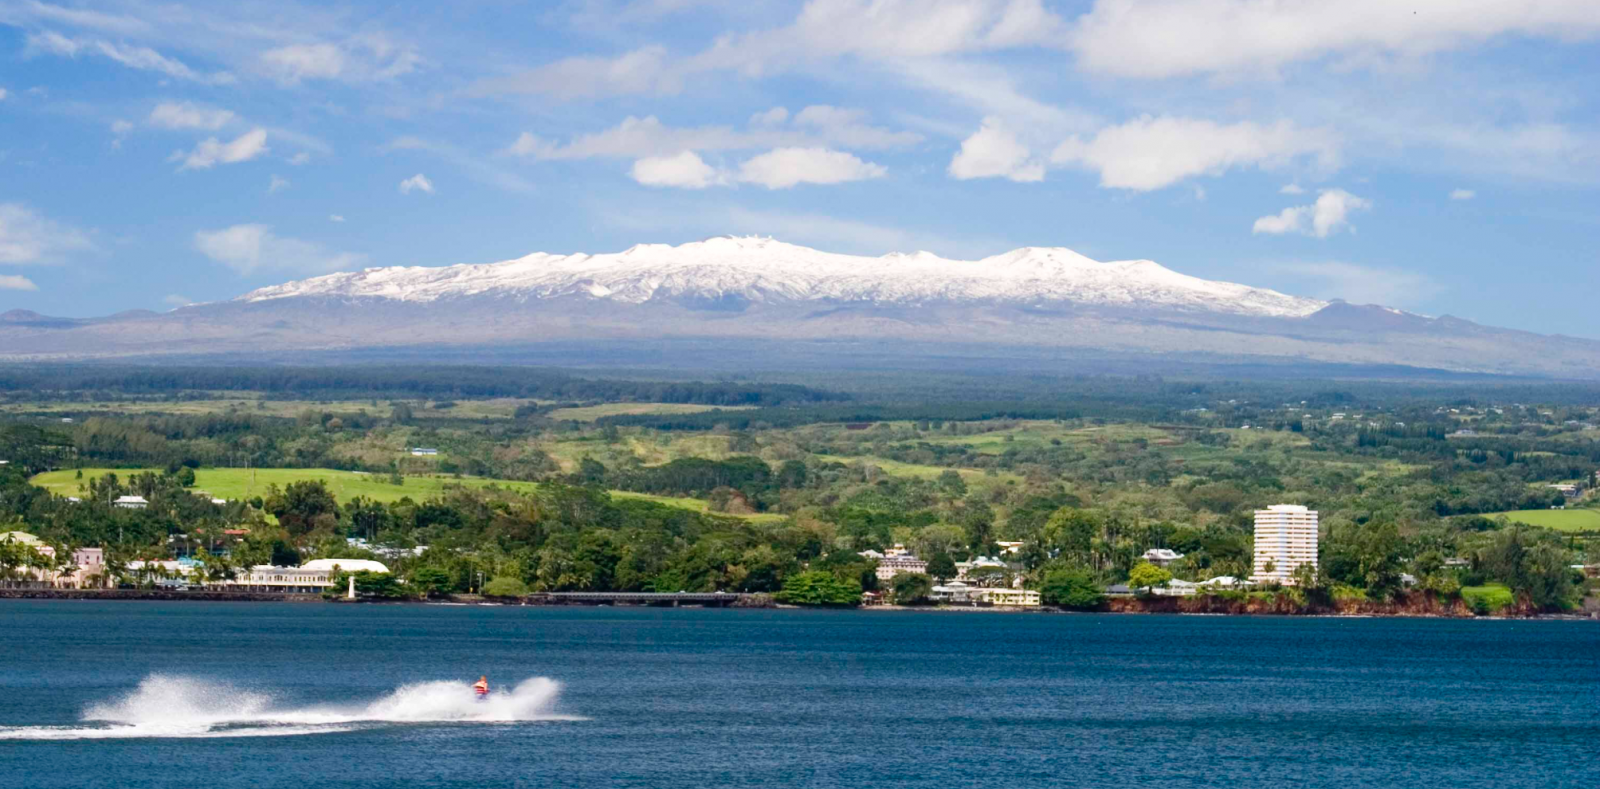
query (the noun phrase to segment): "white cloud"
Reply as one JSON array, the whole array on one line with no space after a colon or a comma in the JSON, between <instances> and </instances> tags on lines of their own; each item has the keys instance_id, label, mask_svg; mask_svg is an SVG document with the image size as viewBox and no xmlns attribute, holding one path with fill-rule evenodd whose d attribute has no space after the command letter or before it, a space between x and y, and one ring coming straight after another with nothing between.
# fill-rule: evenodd
<instances>
[{"instance_id":1,"label":"white cloud","mask_svg":"<svg viewBox=\"0 0 1600 789\"><path fill-rule=\"evenodd\" d=\"M403 180L399 185L399 190L401 194L409 194L414 190L431 194L435 191L433 183L423 174L419 173L411 177Z\"/></svg>"},{"instance_id":2,"label":"white cloud","mask_svg":"<svg viewBox=\"0 0 1600 789\"><path fill-rule=\"evenodd\" d=\"M310 80L337 80L352 82L388 80L417 70L424 62L414 47L397 44L382 34L362 34L340 42L297 43L274 48L260 54L258 61L261 72L283 84L291 85Z\"/></svg>"},{"instance_id":3,"label":"white cloud","mask_svg":"<svg viewBox=\"0 0 1600 789\"><path fill-rule=\"evenodd\" d=\"M1326 262L1300 262L1277 264L1269 268L1290 275L1304 283L1292 289L1323 299L1339 298L1357 304L1375 304L1397 307L1405 307L1423 303L1443 290L1440 284L1424 273L1369 267L1344 262L1330 261Z\"/></svg>"},{"instance_id":4,"label":"white cloud","mask_svg":"<svg viewBox=\"0 0 1600 789\"><path fill-rule=\"evenodd\" d=\"M1020 182L1038 182L1044 178L1044 165L1031 157L1031 152L997 117L984 118L979 130L964 140L948 166L948 174L960 180L995 177L1001 177Z\"/></svg>"},{"instance_id":5,"label":"white cloud","mask_svg":"<svg viewBox=\"0 0 1600 789\"><path fill-rule=\"evenodd\" d=\"M1294 62L1332 55L1412 57L1456 49L1506 35L1547 36L1571 41L1600 34L1600 16L1591 0L1379 0L1343 0L1331 3L1312 0L1097 0L1093 9L1078 19L1069 38L1082 69L1128 77L1159 78L1195 74L1257 71L1267 73Z\"/></svg>"},{"instance_id":6,"label":"white cloud","mask_svg":"<svg viewBox=\"0 0 1600 789\"><path fill-rule=\"evenodd\" d=\"M774 126L783 124L789 118L789 112L785 107L777 106L766 111L757 113L750 117L750 126Z\"/></svg>"},{"instance_id":7,"label":"white cloud","mask_svg":"<svg viewBox=\"0 0 1600 789\"><path fill-rule=\"evenodd\" d=\"M635 161L629 174L638 183L648 186L700 189L725 182L725 177L692 151L684 151L672 156L649 157Z\"/></svg>"},{"instance_id":8,"label":"white cloud","mask_svg":"<svg viewBox=\"0 0 1600 789\"><path fill-rule=\"evenodd\" d=\"M343 215L335 214L330 214L328 218L330 222L341 223L347 221Z\"/></svg>"},{"instance_id":9,"label":"white cloud","mask_svg":"<svg viewBox=\"0 0 1600 789\"><path fill-rule=\"evenodd\" d=\"M612 95L673 95L683 90L687 78L727 70L754 77L782 72L808 62L843 56L885 62L966 54L1028 46L1054 46L1066 36L1066 24L1037 0L810 0L789 25L719 38L708 50L677 59L658 44L639 48L614 57L571 57L505 77L482 81L471 90L476 95L535 93L566 99Z\"/></svg>"},{"instance_id":10,"label":"white cloud","mask_svg":"<svg viewBox=\"0 0 1600 789\"><path fill-rule=\"evenodd\" d=\"M219 163L226 164L243 162L256 158L269 150L266 145L267 133L264 129L257 128L243 134L230 142L224 143L214 137L203 140L189 153L177 152L170 160L182 159L181 170L192 169L208 169Z\"/></svg>"},{"instance_id":11,"label":"white cloud","mask_svg":"<svg viewBox=\"0 0 1600 789\"><path fill-rule=\"evenodd\" d=\"M305 79L326 79L338 77L346 67L344 53L334 44L312 44L290 45L264 52L260 57L263 66L282 81L292 83Z\"/></svg>"},{"instance_id":12,"label":"white cloud","mask_svg":"<svg viewBox=\"0 0 1600 789\"><path fill-rule=\"evenodd\" d=\"M834 146L859 149L882 149L912 145L922 140L921 135L906 131L896 131L866 124L866 111L818 105L807 107L792 116L782 107L754 115L749 129L739 130L728 126L670 127L654 116L640 117L630 116L611 129L576 137L565 144L557 144L524 131L506 150L509 154L543 160L573 160L593 158L650 158L674 156L684 151L729 151L787 147L823 147Z\"/></svg>"},{"instance_id":13,"label":"white cloud","mask_svg":"<svg viewBox=\"0 0 1600 789\"><path fill-rule=\"evenodd\" d=\"M1067 33L1064 23L1038 0L810 0L788 26L719 39L713 47L689 59L682 67L687 73L730 68L750 75L779 70L796 63L827 57L851 56L884 61L939 57L1030 46L1054 46Z\"/></svg>"},{"instance_id":14,"label":"white cloud","mask_svg":"<svg viewBox=\"0 0 1600 789\"><path fill-rule=\"evenodd\" d=\"M75 253L91 250L95 247L84 232L42 216L25 205L14 203L0 203L0 264L21 265L58 263Z\"/></svg>"},{"instance_id":15,"label":"white cloud","mask_svg":"<svg viewBox=\"0 0 1600 789\"><path fill-rule=\"evenodd\" d=\"M1289 195L1300 195L1305 193L1305 189L1294 182L1282 187L1279 191L1280 194Z\"/></svg>"},{"instance_id":16,"label":"white cloud","mask_svg":"<svg viewBox=\"0 0 1600 789\"><path fill-rule=\"evenodd\" d=\"M164 304L176 308L190 305L195 303L194 300L182 295L173 293L166 296L162 300Z\"/></svg>"},{"instance_id":17,"label":"white cloud","mask_svg":"<svg viewBox=\"0 0 1600 789\"><path fill-rule=\"evenodd\" d=\"M218 85L236 82L234 76L226 72L203 74L195 71L185 64L149 48L93 39L73 39L51 31L30 33L25 41L28 54L45 53L76 59L80 54L102 56L133 69L154 71L176 79Z\"/></svg>"},{"instance_id":18,"label":"white cloud","mask_svg":"<svg viewBox=\"0 0 1600 789\"><path fill-rule=\"evenodd\" d=\"M0 88L0 101L5 100L8 95L8 91L4 88Z\"/></svg>"},{"instance_id":19,"label":"white cloud","mask_svg":"<svg viewBox=\"0 0 1600 789\"><path fill-rule=\"evenodd\" d=\"M677 67L669 63L665 47L653 45L634 50L614 58L583 56L566 58L510 76L485 80L473 88L471 93L478 96L504 94L539 94L561 99L572 99L595 96L640 94L655 95L677 94L682 88L681 76Z\"/></svg>"},{"instance_id":20,"label":"white cloud","mask_svg":"<svg viewBox=\"0 0 1600 789\"><path fill-rule=\"evenodd\" d=\"M1476 195L1475 191L1463 188L1459 188L1450 192L1449 199L1457 201L1465 201L1474 199Z\"/></svg>"},{"instance_id":21,"label":"white cloud","mask_svg":"<svg viewBox=\"0 0 1600 789\"><path fill-rule=\"evenodd\" d=\"M273 194L279 191L289 188L291 184L290 180L281 177L275 174L270 176L268 188L267 190L268 194Z\"/></svg>"},{"instance_id":22,"label":"white cloud","mask_svg":"<svg viewBox=\"0 0 1600 789\"><path fill-rule=\"evenodd\" d=\"M1349 223L1349 215L1355 211L1370 209L1371 202L1341 189L1321 190L1317 199L1313 205L1286 208L1278 214L1258 218L1251 229L1254 234L1281 234L1294 232L1325 239L1345 228L1354 229Z\"/></svg>"},{"instance_id":23,"label":"white cloud","mask_svg":"<svg viewBox=\"0 0 1600 789\"><path fill-rule=\"evenodd\" d=\"M120 136L130 133L135 128L132 123L125 120L118 119L111 123L110 128L113 134Z\"/></svg>"},{"instance_id":24,"label":"white cloud","mask_svg":"<svg viewBox=\"0 0 1600 789\"><path fill-rule=\"evenodd\" d=\"M630 174L634 180L644 185L696 189L739 183L757 184L770 189L786 189L802 184L828 185L882 177L887 171L884 166L864 161L849 153L825 148L791 148L776 149L748 158L732 173L710 166L694 151L683 151L671 156L649 157L635 161Z\"/></svg>"},{"instance_id":25,"label":"white cloud","mask_svg":"<svg viewBox=\"0 0 1600 789\"><path fill-rule=\"evenodd\" d=\"M1299 157L1312 156L1323 168L1330 168L1337 159L1337 144L1330 132L1303 128L1285 120L1268 126L1246 121L1225 126L1202 119L1145 116L1118 126L1103 128L1089 142L1073 137L1060 144L1051 155L1052 163L1077 165L1100 173L1100 186L1145 191L1163 188L1184 179L1200 175L1217 175L1231 168L1240 166L1279 167Z\"/></svg>"},{"instance_id":26,"label":"white cloud","mask_svg":"<svg viewBox=\"0 0 1600 789\"><path fill-rule=\"evenodd\" d=\"M214 131L220 129L236 117L234 113L225 109L205 107L187 101L181 102L164 102L157 105L151 112L147 121L152 125L168 129L200 129Z\"/></svg>"},{"instance_id":27,"label":"white cloud","mask_svg":"<svg viewBox=\"0 0 1600 789\"><path fill-rule=\"evenodd\" d=\"M194 247L205 256L243 275L248 275L260 271L280 271L300 273L321 273L362 267L368 258L362 254L332 252L315 243L273 235L269 226L262 224L241 224L217 230L195 232Z\"/></svg>"},{"instance_id":28,"label":"white cloud","mask_svg":"<svg viewBox=\"0 0 1600 789\"><path fill-rule=\"evenodd\" d=\"M1305 232L1307 218L1311 210L1311 206L1287 207L1278 214L1258 218L1253 224L1252 234L1282 234L1290 232Z\"/></svg>"},{"instance_id":29,"label":"white cloud","mask_svg":"<svg viewBox=\"0 0 1600 789\"><path fill-rule=\"evenodd\" d=\"M299 166L304 165L310 162L311 158L309 153L303 151L297 153L288 159L288 163L295 166Z\"/></svg>"},{"instance_id":30,"label":"white cloud","mask_svg":"<svg viewBox=\"0 0 1600 789\"><path fill-rule=\"evenodd\" d=\"M37 291L38 288L35 283L23 276L17 275L0 275L0 290L12 290Z\"/></svg>"},{"instance_id":31,"label":"white cloud","mask_svg":"<svg viewBox=\"0 0 1600 789\"><path fill-rule=\"evenodd\" d=\"M865 162L850 153L822 148L780 148L751 158L742 163L737 178L742 182L759 184L770 189L784 189L800 184L832 184L877 178L886 174L886 168L877 164Z\"/></svg>"}]
</instances>

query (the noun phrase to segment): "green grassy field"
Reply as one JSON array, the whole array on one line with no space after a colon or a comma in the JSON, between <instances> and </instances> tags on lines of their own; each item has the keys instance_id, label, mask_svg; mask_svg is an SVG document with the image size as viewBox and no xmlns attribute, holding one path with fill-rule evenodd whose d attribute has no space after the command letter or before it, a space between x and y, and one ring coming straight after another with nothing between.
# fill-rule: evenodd
<instances>
[{"instance_id":1,"label":"green grassy field","mask_svg":"<svg viewBox=\"0 0 1600 789\"><path fill-rule=\"evenodd\" d=\"M1557 510L1545 509L1543 510L1521 510L1487 514L1486 517L1494 518L1502 515L1515 522L1566 532L1600 532L1600 510L1588 509L1573 509Z\"/></svg>"},{"instance_id":2,"label":"green grassy field","mask_svg":"<svg viewBox=\"0 0 1600 789\"><path fill-rule=\"evenodd\" d=\"M1497 611L1511 605L1515 602L1515 596L1509 588L1501 584L1490 584L1482 586L1463 587L1461 591L1463 599L1470 605L1480 599L1484 601L1490 611Z\"/></svg>"},{"instance_id":3,"label":"green grassy field","mask_svg":"<svg viewBox=\"0 0 1600 789\"><path fill-rule=\"evenodd\" d=\"M645 465L659 465L683 457L698 457L716 460L726 459L730 454L728 437L719 435L687 434L678 435L642 434L629 434L612 444L597 437L544 443L540 447L559 463L563 470L569 472L576 470L582 458L591 457L611 468L626 458L635 458Z\"/></svg>"},{"instance_id":4,"label":"green grassy field","mask_svg":"<svg viewBox=\"0 0 1600 789\"><path fill-rule=\"evenodd\" d=\"M331 469L265 469L203 468L196 471L195 490L204 490L216 497L236 500L264 494L268 485L275 484L281 487L300 480L322 480L342 503L359 495L383 502L393 502L405 497L420 500L437 495L453 484L482 487L492 484L523 491L532 490L534 483L467 477L459 479L448 476L409 476L401 486L391 485L386 475ZM34 477L32 483L63 495L78 495L79 487L92 477L114 472L123 480L140 469L83 469L85 480L76 480L74 470L48 472Z\"/></svg>"},{"instance_id":5,"label":"green grassy field","mask_svg":"<svg viewBox=\"0 0 1600 789\"><path fill-rule=\"evenodd\" d=\"M950 468L939 466L907 463L874 456L813 455L814 460L820 463L835 462L847 465L869 464L877 467L890 476L909 477L923 479L935 479ZM966 468L955 469L968 484L1003 483L1009 480L1021 480L1018 475L1008 472L1000 472L994 477L987 476L984 471Z\"/></svg>"},{"instance_id":6,"label":"green grassy field","mask_svg":"<svg viewBox=\"0 0 1600 789\"><path fill-rule=\"evenodd\" d=\"M553 419L591 422L603 417L623 415L661 415L690 414L716 410L732 411L748 410L751 406L715 406L688 404L658 403L612 403L592 406L555 409L549 412L548 416Z\"/></svg>"},{"instance_id":7,"label":"green grassy field","mask_svg":"<svg viewBox=\"0 0 1600 789\"><path fill-rule=\"evenodd\" d=\"M668 506L683 508L699 512L709 512L708 502L702 499L669 497L628 491L612 490L611 494L614 499L633 499L650 501ZM775 522L784 520L787 516L773 513L759 513L757 514L733 516L756 522Z\"/></svg>"},{"instance_id":8,"label":"green grassy field","mask_svg":"<svg viewBox=\"0 0 1600 789\"><path fill-rule=\"evenodd\" d=\"M454 484L475 487L497 486L524 492L533 490L537 483L474 477L430 476L407 476L402 486L389 484L388 476L333 469L267 469L203 468L196 471L196 491L205 491L218 498L238 500L264 494L269 483L283 486L300 480L322 480L341 503L360 496L387 503L406 497L419 501L438 495ZM76 479L74 469L48 472L35 476L30 482L61 495L79 495L80 485L86 485L88 479L115 472L122 480L142 470L136 469L85 468L83 481ZM610 491L614 497L641 499L698 512L707 512L708 506L704 499L667 497L622 491ZM740 516L755 521L781 520L786 516L771 514Z\"/></svg>"}]
</instances>

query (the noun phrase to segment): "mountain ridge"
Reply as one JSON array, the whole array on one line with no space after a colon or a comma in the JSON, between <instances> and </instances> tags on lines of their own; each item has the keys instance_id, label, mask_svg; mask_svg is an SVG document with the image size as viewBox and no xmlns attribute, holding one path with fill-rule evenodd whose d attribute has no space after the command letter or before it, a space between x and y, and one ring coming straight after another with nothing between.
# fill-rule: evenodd
<instances>
[{"instance_id":1,"label":"mountain ridge","mask_svg":"<svg viewBox=\"0 0 1600 789\"><path fill-rule=\"evenodd\" d=\"M541 252L497 263L428 267L383 267L333 274L257 289L234 300L250 302L318 296L420 301L491 295L541 299L576 296L638 304L661 298L736 299L751 302L864 302L912 305L939 302L974 302L1020 304L1060 302L1106 306L1139 304L1267 317L1302 317L1328 306L1326 302L1233 283L1206 280L1177 273L1149 260L1099 262L1064 248L1026 247L975 261L948 259L926 252L869 257L829 253L768 238L723 236L681 245L639 244L619 253L556 255Z\"/></svg>"},{"instance_id":2,"label":"mountain ridge","mask_svg":"<svg viewBox=\"0 0 1600 789\"><path fill-rule=\"evenodd\" d=\"M683 245L639 244L619 253L562 255L536 253L500 263L376 268L309 278L251 291L232 300L187 306L162 314L130 312L104 318L56 319L24 312L0 316L0 360L37 361L121 358L240 357L263 360L284 354L406 352L418 359L458 360L482 357L494 348L521 348L519 359L538 358L543 347L551 363L567 365L605 356L696 366L715 353L721 363L757 369L788 356L843 370L876 365L983 365L985 358L1026 358L1042 372L1079 369L1086 360L1124 359L1134 366L1204 358L1288 372L1297 365L1342 365L1353 369L1406 368L1472 374L1600 380L1600 342L1490 327L1447 316L1434 318L1382 306L1310 299L1245 285L1196 279L1145 260L1100 262L1063 248L1028 247L975 261L950 260L925 252L866 257L829 253L763 238L720 237Z\"/></svg>"}]
</instances>

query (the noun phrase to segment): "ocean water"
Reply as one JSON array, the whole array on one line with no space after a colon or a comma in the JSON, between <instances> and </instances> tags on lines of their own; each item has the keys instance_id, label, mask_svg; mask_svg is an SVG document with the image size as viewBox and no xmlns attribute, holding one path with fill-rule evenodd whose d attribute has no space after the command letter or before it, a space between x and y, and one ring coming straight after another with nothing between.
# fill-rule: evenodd
<instances>
[{"instance_id":1,"label":"ocean water","mask_svg":"<svg viewBox=\"0 0 1600 789\"><path fill-rule=\"evenodd\" d=\"M652 609L33 601L0 601L0 787L316 787L1092 787L1481 787L1600 787L1600 624L1581 622ZM485 673L497 689L489 702L474 702L468 685Z\"/></svg>"}]
</instances>

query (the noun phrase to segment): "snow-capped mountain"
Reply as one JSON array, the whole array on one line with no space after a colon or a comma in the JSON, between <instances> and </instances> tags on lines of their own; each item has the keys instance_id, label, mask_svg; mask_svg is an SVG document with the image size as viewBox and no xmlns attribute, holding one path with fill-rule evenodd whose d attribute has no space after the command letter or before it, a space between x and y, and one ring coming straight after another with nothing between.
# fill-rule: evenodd
<instances>
[{"instance_id":1,"label":"snow-capped mountain","mask_svg":"<svg viewBox=\"0 0 1600 789\"><path fill-rule=\"evenodd\" d=\"M1098 262L1062 248L1026 248L974 261L950 260L925 252L866 257L829 253L768 239L723 237L679 246L644 244L615 254L533 255L498 263L427 267L392 267L323 276L256 290L233 300L185 307L163 314L132 311L94 320L54 318L20 311L0 313L0 360L173 356L303 362L319 351L362 359L377 354L420 360L485 361L497 358L569 366L726 367L741 370L884 368L988 369L997 364L1041 372L1085 369L1086 363L1142 372L1222 365L1227 371L1332 364L1343 370L1379 369L1388 376L1396 366L1462 372L1600 379L1600 342L1485 327L1448 316L1430 318L1384 307L1328 302L1180 274L1149 261Z\"/></svg>"},{"instance_id":2,"label":"snow-capped mountain","mask_svg":"<svg viewBox=\"0 0 1600 789\"><path fill-rule=\"evenodd\" d=\"M935 303L1040 304L1066 302L1083 305L1180 309L1259 317L1305 317L1327 306L1327 302L1231 283L1210 281L1180 274L1148 260L1099 262L1064 248L1024 248L975 261L950 260L925 252L868 257L830 253L765 238L721 237L681 245L639 244L621 253L557 255L537 253L505 262L437 267L389 267L329 275L256 290L237 299L248 303L289 298L385 299L403 302L426 302L482 296L508 296L520 300L583 297L640 305L657 299L735 300L753 303L812 302L863 302L881 305L922 305Z\"/></svg>"}]
</instances>

